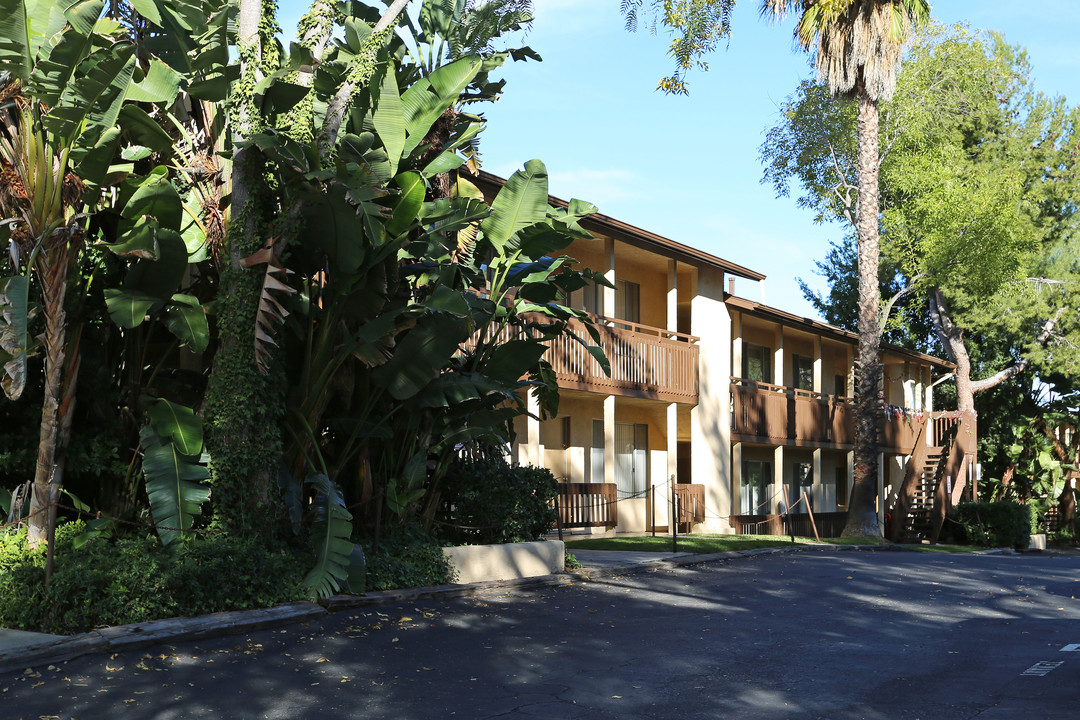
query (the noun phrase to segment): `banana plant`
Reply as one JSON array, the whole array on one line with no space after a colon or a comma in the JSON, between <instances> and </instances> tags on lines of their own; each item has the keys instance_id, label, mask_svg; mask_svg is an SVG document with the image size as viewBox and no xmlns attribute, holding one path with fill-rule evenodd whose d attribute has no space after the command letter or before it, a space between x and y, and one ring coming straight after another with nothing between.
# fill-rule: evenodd
<instances>
[{"instance_id":1,"label":"banana plant","mask_svg":"<svg viewBox=\"0 0 1080 720\"><path fill-rule=\"evenodd\" d=\"M56 460L61 387L64 383L66 332L65 300L68 276L86 231L81 224L84 191L93 191L104 179L120 135L116 125L135 72L135 51L119 24L101 16L104 6L102 0L0 0L0 64L8 73L4 96L9 99L0 110L0 164L6 179L0 191L0 205L5 217L13 219L9 232L14 243L13 274L37 278L44 320L45 384L38 457L29 524L28 541L34 546L46 540L52 498L56 497L62 482ZM21 301L10 324L21 326ZM15 344L16 352L4 351L15 358L22 356L24 344Z\"/></svg>"},{"instance_id":2,"label":"banana plant","mask_svg":"<svg viewBox=\"0 0 1080 720\"><path fill-rule=\"evenodd\" d=\"M149 422L141 429L140 436L143 452L143 470L153 518L162 543L168 547L191 537L195 518L201 514L201 506L210 498L210 489L201 482L210 478L206 465L208 458L203 452L203 422L191 409L164 399L158 399L146 409Z\"/></svg>"}]
</instances>

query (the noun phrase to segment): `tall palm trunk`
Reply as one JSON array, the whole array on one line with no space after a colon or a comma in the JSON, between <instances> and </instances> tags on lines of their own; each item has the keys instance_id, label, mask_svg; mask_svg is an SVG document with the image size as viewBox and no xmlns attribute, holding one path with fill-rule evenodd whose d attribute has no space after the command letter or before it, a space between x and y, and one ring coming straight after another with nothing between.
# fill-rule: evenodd
<instances>
[{"instance_id":1,"label":"tall palm trunk","mask_svg":"<svg viewBox=\"0 0 1080 720\"><path fill-rule=\"evenodd\" d=\"M68 229L60 229L44 242L56 244L45 248L36 265L42 292L46 329L44 341L45 357L45 384L39 435L39 443L28 527L28 543L32 548L47 540L52 510L52 501L59 491L60 476L56 471L56 459L57 441L60 424L59 413L66 338L66 314L64 309L70 253Z\"/></svg>"},{"instance_id":2,"label":"tall palm trunk","mask_svg":"<svg viewBox=\"0 0 1080 720\"><path fill-rule=\"evenodd\" d=\"M855 416L856 426L853 488L843 536L858 536L881 535L877 514L878 436L879 419L882 414L880 351L880 295L878 272L880 250L878 209L879 205L878 176L879 145L878 140L878 105L868 94L861 79L857 85L858 115L858 201L856 211L856 226L858 241L858 347L855 365Z\"/></svg>"}]
</instances>

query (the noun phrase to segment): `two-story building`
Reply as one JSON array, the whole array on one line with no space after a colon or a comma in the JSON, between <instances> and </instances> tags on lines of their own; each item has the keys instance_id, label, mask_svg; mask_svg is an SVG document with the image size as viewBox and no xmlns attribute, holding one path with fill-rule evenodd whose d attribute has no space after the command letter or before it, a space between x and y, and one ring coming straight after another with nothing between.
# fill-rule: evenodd
<instances>
[{"instance_id":1,"label":"two-story building","mask_svg":"<svg viewBox=\"0 0 1080 720\"><path fill-rule=\"evenodd\" d=\"M552 363L560 385L559 416L553 419L519 418L513 460L547 466L561 481L564 518L576 524L633 533L669 528L673 502L678 502L680 525L709 533L752 532L783 504L795 512L836 513L845 511L853 474L852 367L857 341L854 333L793 315L735 293L760 294L761 273L598 213L581 223L594 237L576 241L563 252L604 275L613 287L592 286L574 293L569 303L592 314L612 368L609 377L578 342L557 341L545 357ZM885 402L889 411L880 436L879 498L889 499L900 488L916 442L931 444L920 432L932 410L931 384L953 368L948 362L898 347L883 348ZM503 180L484 172L478 178L484 190L493 192Z\"/></svg>"}]
</instances>

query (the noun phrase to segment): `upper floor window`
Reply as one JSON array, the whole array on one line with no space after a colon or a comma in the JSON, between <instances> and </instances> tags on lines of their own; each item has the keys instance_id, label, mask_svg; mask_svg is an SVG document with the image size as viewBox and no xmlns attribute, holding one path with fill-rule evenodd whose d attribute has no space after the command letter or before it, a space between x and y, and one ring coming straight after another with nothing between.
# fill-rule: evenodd
<instances>
[{"instance_id":1,"label":"upper floor window","mask_svg":"<svg viewBox=\"0 0 1080 720\"><path fill-rule=\"evenodd\" d=\"M634 323L640 323L640 284L625 280L617 279L615 284L616 288L615 298L616 302L615 313L615 318Z\"/></svg>"},{"instance_id":2,"label":"upper floor window","mask_svg":"<svg viewBox=\"0 0 1080 720\"><path fill-rule=\"evenodd\" d=\"M812 358L794 353L793 357L792 378L795 387L799 389L812 391L814 390L813 381L814 375Z\"/></svg>"},{"instance_id":3,"label":"upper floor window","mask_svg":"<svg viewBox=\"0 0 1080 720\"><path fill-rule=\"evenodd\" d=\"M750 343L745 343L743 353L742 377L747 380L765 383L771 383L772 379L771 372L771 363L772 353L771 348Z\"/></svg>"},{"instance_id":4,"label":"upper floor window","mask_svg":"<svg viewBox=\"0 0 1080 720\"><path fill-rule=\"evenodd\" d=\"M640 323L640 284L629 281L618 279L615 282L615 297L614 318L634 323ZM591 314L604 315L604 286L592 282L583 288L583 309Z\"/></svg>"}]
</instances>

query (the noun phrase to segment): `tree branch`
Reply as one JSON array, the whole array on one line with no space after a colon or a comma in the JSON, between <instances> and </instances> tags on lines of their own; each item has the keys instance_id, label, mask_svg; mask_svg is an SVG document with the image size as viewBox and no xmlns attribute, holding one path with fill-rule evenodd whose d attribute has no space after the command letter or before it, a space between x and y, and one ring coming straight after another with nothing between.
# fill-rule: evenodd
<instances>
[{"instance_id":1,"label":"tree branch","mask_svg":"<svg viewBox=\"0 0 1080 720\"><path fill-rule=\"evenodd\" d=\"M894 305L900 298L914 290L917 282L925 276L925 273L920 273L913 277L908 285L893 295L886 303L882 311L880 321L879 332L883 335L890 314Z\"/></svg>"},{"instance_id":2,"label":"tree branch","mask_svg":"<svg viewBox=\"0 0 1080 720\"><path fill-rule=\"evenodd\" d=\"M972 382L972 392L978 392L992 388L1025 371L1030 366L1030 356L1024 358L1010 366L987 378ZM1040 333L1036 340L1037 346L1045 346L1051 337L1053 329L1064 314L1067 308L1061 306L1053 317L1044 323Z\"/></svg>"},{"instance_id":3,"label":"tree branch","mask_svg":"<svg viewBox=\"0 0 1080 720\"><path fill-rule=\"evenodd\" d=\"M355 83L346 80L328 104L326 116L318 142L320 153L327 154L334 146L344 118L345 112L356 89ZM378 35L393 25L410 0L395 0L392 4L388 7L372 31L372 35Z\"/></svg>"}]
</instances>

